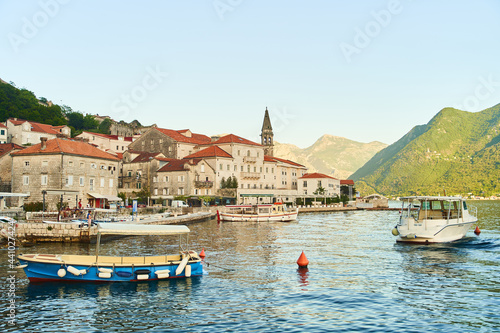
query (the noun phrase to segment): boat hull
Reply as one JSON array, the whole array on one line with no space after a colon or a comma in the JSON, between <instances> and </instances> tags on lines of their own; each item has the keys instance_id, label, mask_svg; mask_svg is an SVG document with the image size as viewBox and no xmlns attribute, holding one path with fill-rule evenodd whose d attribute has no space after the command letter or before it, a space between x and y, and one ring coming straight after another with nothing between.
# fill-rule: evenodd
<instances>
[{"instance_id":1,"label":"boat hull","mask_svg":"<svg viewBox=\"0 0 500 333\"><path fill-rule=\"evenodd\" d=\"M399 236L396 240L397 242L418 243L439 243L456 241L463 238L474 224L478 221L474 220L469 222L455 223L448 224L425 230L424 228L412 228L411 231L407 230L402 230L398 227Z\"/></svg>"},{"instance_id":2,"label":"boat hull","mask_svg":"<svg viewBox=\"0 0 500 333\"><path fill-rule=\"evenodd\" d=\"M221 221L232 222L288 222L293 221L297 219L297 212L292 213L275 215L267 215L245 214L237 214L223 213L219 213L219 217Z\"/></svg>"},{"instance_id":3,"label":"boat hull","mask_svg":"<svg viewBox=\"0 0 500 333\"><path fill-rule=\"evenodd\" d=\"M47 282L51 281L66 282L127 282L150 281L173 278L183 278L203 275L203 269L201 260L197 259L195 260L177 261L170 263L132 264L128 265L120 264L105 264L85 263L79 264L78 261L68 262L61 261L57 256L51 256L53 262L47 262L47 258L40 260L32 259L34 260L27 259L26 256L20 255L18 259L26 275L31 282ZM184 265L180 271L178 267Z\"/></svg>"}]
</instances>

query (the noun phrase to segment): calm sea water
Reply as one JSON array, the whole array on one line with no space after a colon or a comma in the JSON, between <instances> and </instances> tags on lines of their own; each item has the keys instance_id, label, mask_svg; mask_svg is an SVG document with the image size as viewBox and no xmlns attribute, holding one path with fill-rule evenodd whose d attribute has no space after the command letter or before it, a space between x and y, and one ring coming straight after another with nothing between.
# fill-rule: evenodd
<instances>
[{"instance_id":1,"label":"calm sea water","mask_svg":"<svg viewBox=\"0 0 500 333\"><path fill-rule=\"evenodd\" d=\"M465 239L450 244L430 245L413 245L397 244L390 231L398 219L398 212L357 212L300 214L297 223L218 223L214 221L190 225L192 247L198 251L205 248L205 276L192 279L120 284L29 284L23 272L16 274L15 327L8 324L9 303L7 275L7 249L0 250L2 294L0 300L1 314L0 331L5 332L223 332L343 332L418 332L429 331L452 332L488 332L500 330L500 202L469 202L478 207L482 233L477 237L471 230ZM161 254L165 248L170 252L175 250L175 241L152 236L111 241L103 245L101 254ZM64 244L39 244L30 248L18 248L19 253L93 253L94 245ZM300 272L295 264L302 250L310 261L308 270Z\"/></svg>"}]
</instances>

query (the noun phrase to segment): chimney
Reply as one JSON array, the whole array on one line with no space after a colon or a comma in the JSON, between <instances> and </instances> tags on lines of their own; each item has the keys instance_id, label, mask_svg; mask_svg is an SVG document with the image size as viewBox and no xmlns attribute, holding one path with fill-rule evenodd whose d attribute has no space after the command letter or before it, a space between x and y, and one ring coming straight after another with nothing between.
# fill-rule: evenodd
<instances>
[{"instance_id":1,"label":"chimney","mask_svg":"<svg viewBox=\"0 0 500 333\"><path fill-rule=\"evenodd\" d=\"M46 148L47 137L40 137L41 145L41 150L47 149Z\"/></svg>"}]
</instances>

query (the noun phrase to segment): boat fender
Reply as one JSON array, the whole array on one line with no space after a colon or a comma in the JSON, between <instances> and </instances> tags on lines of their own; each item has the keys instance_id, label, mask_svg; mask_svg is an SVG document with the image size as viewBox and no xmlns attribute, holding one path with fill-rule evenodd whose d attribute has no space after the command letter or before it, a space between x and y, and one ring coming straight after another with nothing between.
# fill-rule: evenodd
<instances>
[{"instance_id":1,"label":"boat fender","mask_svg":"<svg viewBox=\"0 0 500 333\"><path fill-rule=\"evenodd\" d=\"M76 276L82 275L81 274L82 272L78 269L72 266L67 266L67 271L71 273Z\"/></svg>"},{"instance_id":2,"label":"boat fender","mask_svg":"<svg viewBox=\"0 0 500 333\"><path fill-rule=\"evenodd\" d=\"M66 270L64 268L60 268L57 273L58 276L62 278L63 277L66 275Z\"/></svg>"},{"instance_id":3,"label":"boat fender","mask_svg":"<svg viewBox=\"0 0 500 333\"><path fill-rule=\"evenodd\" d=\"M150 270L146 269L137 269L139 270L135 270L134 273L138 275L141 274L148 274L149 276Z\"/></svg>"},{"instance_id":4,"label":"boat fender","mask_svg":"<svg viewBox=\"0 0 500 333\"><path fill-rule=\"evenodd\" d=\"M112 269L106 268L98 268L99 272L104 273L112 273L113 271Z\"/></svg>"},{"instance_id":5,"label":"boat fender","mask_svg":"<svg viewBox=\"0 0 500 333\"><path fill-rule=\"evenodd\" d=\"M156 274L158 279L167 278L168 278L170 274L170 270L166 269L165 270L161 270L155 271L155 275Z\"/></svg>"},{"instance_id":6,"label":"boat fender","mask_svg":"<svg viewBox=\"0 0 500 333\"><path fill-rule=\"evenodd\" d=\"M185 275L186 277L190 277L191 275L191 265L186 265L185 270Z\"/></svg>"},{"instance_id":7,"label":"boat fender","mask_svg":"<svg viewBox=\"0 0 500 333\"><path fill-rule=\"evenodd\" d=\"M397 236L399 235L399 232L396 227L392 229L392 235Z\"/></svg>"},{"instance_id":8,"label":"boat fender","mask_svg":"<svg viewBox=\"0 0 500 333\"><path fill-rule=\"evenodd\" d=\"M86 269L82 269L81 271L80 269L81 275L83 275L87 274L87 270Z\"/></svg>"},{"instance_id":9,"label":"boat fender","mask_svg":"<svg viewBox=\"0 0 500 333\"><path fill-rule=\"evenodd\" d=\"M121 271L117 271L115 272L116 274L117 275L121 277L131 277L133 274L131 272Z\"/></svg>"},{"instance_id":10,"label":"boat fender","mask_svg":"<svg viewBox=\"0 0 500 333\"><path fill-rule=\"evenodd\" d=\"M149 274L138 274L137 276L137 280L145 280L149 279Z\"/></svg>"},{"instance_id":11,"label":"boat fender","mask_svg":"<svg viewBox=\"0 0 500 333\"><path fill-rule=\"evenodd\" d=\"M176 275L180 275L186 266L188 262L189 258L189 256L185 256L182 260L178 267L177 266L176 272L175 270Z\"/></svg>"},{"instance_id":12,"label":"boat fender","mask_svg":"<svg viewBox=\"0 0 500 333\"><path fill-rule=\"evenodd\" d=\"M111 278L111 275L113 275L109 272L100 272L98 275L99 278Z\"/></svg>"}]
</instances>

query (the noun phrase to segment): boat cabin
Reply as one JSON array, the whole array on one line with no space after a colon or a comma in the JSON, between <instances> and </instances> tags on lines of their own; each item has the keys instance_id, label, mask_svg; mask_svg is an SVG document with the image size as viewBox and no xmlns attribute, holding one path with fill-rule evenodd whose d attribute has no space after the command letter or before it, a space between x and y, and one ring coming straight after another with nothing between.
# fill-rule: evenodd
<instances>
[{"instance_id":1,"label":"boat cabin","mask_svg":"<svg viewBox=\"0 0 500 333\"><path fill-rule=\"evenodd\" d=\"M433 220L447 220L463 218L464 211L468 210L466 203L461 197L407 197L401 199L403 203L401 215L404 218L413 217L416 221Z\"/></svg>"}]
</instances>

